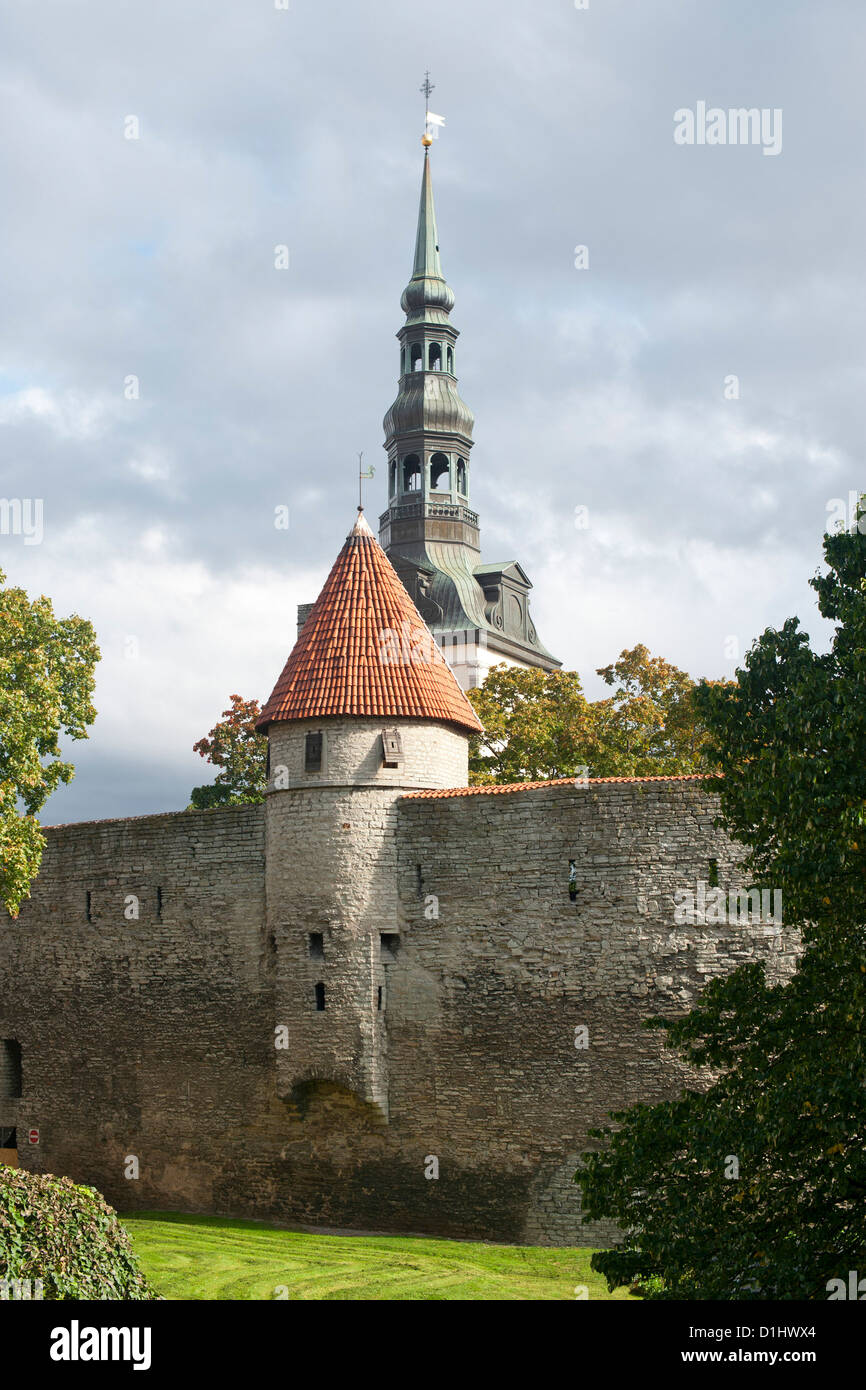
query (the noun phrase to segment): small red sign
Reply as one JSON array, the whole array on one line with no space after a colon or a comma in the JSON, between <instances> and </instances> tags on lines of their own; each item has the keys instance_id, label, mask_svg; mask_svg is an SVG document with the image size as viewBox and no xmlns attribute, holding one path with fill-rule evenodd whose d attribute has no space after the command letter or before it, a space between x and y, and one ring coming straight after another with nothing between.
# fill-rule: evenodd
<instances>
[{"instance_id":1,"label":"small red sign","mask_svg":"<svg viewBox=\"0 0 866 1390\"><path fill-rule=\"evenodd\" d=\"M39 1143L39 1130L35 1128L30 1129L28 1135L30 1145L35 1145Z\"/></svg>"}]
</instances>

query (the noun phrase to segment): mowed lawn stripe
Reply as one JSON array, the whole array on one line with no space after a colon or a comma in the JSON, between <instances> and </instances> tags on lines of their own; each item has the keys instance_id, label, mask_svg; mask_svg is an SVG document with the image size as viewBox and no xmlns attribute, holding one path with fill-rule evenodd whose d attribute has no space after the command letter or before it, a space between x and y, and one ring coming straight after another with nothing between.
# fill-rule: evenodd
<instances>
[{"instance_id":1,"label":"mowed lawn stripe","mask_svg":"<svg viewBox=\"0 0 866 1390\"><path fill-rule=\"evenodd\" d=\"M123 1218L143 1267L158 1291L171 1300L274 1300L278 1288L287 1289L291 1300L444 1300L453 1301L574 1300L577 1286L586 1285L591 1299L628 1299L623 1289L610 1296L603 1280L589 1269L590 1249L492 1245L420 1237L342 1236L284 1230L254 1222L161 1213L137 1213Z\"/></svg>"}]
</instances>

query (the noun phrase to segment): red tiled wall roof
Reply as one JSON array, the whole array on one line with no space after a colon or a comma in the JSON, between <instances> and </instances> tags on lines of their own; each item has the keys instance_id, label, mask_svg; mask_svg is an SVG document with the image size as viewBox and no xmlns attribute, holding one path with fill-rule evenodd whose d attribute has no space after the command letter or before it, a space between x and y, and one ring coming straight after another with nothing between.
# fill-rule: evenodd
<instances>
[{"instance_id":1,"label":"red tiled wall roof","mask_svg":"<svg viewBox=\"0 0 866 1390\"><path fill-rule=\"evenodd\" d=\"M577 785L575 777L509 784L494 784L446 789L423 790L405 793L403 799L456 797L461 796L513 793L537 789ZM617 783L661 783L712 780L720 780L720 773L631 776L590 778L580 786Z\"/></svg>"}]
</instances>

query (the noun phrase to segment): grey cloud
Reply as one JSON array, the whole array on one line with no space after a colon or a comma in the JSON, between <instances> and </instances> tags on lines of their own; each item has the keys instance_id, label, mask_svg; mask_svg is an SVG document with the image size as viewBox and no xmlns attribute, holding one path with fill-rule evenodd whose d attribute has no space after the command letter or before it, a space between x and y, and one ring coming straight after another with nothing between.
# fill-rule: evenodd
<instances>
[{"instance_id":1,"label":"grey cloud","mask_svg":"<svg viewBox=\"0 0 866 1390\"><path fill-rule=\"evenodd\" d=\"M827 500L862 482L863 316L860 62L866 17L858 4L736 0L717 11L696 0L664 0L651 6L593 0L588 11L507 0L441 0L434 13L393 0L293 0L289 12L219 0L95 0L83 7L52 0L7 13L0 94L8 135L0 155L6 214L0 257L0 399L4 495L44 496L47 534L38 559L0 542L9 577L40 588L44 571L60 612L83 590L106 625L98 589L81 585L81 567L123 586L116 558L151 532L168 538L152 564L200 565L232 584L254 565L278 578L325 576L353 515L357 450L378 468L367 498L374 518L385 501L381 419L395 392L399 294L409 275L420 168L421 77L429 65L447 127L432 151L443 262L457 296L461 390L477 416L472 485L488 556L517 555L535 580L534 612L547 645L584 673L653 629L671 661L710 671L728 611L744 641L795 610L818 632L806 579L818 563ZM179 752L142 783L149 758L109 721L82 758L76 786L57 794L80 816L166 805L188 778ZM783 153L674 146L673 112L696 101L784 108ZM235 685L256 695L282 662L292 627L262 596L261 658L239 665ZM203 679L179 698L178 718L205 731L229 694ZM776 559L750 595L704 581L713 555L736 570ZM223 619L187 597L177 620L226 644ZM573 530L574 505L589 504L594 523L588 535ZM725 403L721 383L730 372L740 377L741 399ZM141 379L141 400L125 401L122 383L131 372ZM290 533L272 527L275 505L290 505ZM140 116L141 140L123 140L123 118ZM274 270L274 245L290 246L290 270ZM590 246L590 270L573 268L575 244ZM77 520L91 539L82 551L68 543ZM616 536L652 541L618 555ZM629 599L652 592L652 613Z\"/></svg>"}]
</instances>

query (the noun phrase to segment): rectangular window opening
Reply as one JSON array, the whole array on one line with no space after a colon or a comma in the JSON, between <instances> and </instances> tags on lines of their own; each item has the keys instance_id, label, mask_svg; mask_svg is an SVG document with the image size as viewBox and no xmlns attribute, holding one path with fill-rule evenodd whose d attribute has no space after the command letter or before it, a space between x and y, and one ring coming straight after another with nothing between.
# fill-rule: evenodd
<instances>
[{"instance_id":1,"label":"rectangular window opening","mask_svg":"<svg viewBox=\"0 0 866 1390\"><path fill-rule=\"evenodd\" d=\"M380 950L381 954L394 957L400 949L400 936L396 933L380 933Z\"/></svg>"},{"instance_id":2,"label":"rectangular window opening","mask_svg":"<svg viewBox=\"0 0 866 1390\"><path fill-rule=\"evenodd\" d=\"M313 733L308 733L305 738L305 772L316 772L321 771L322 765L323 737L321 731Z\"/></svg>"},{"instance_id":3,"label":"rectangular window opening","mask_svg":"<svg viewBox=\"0 0 866 1390\"><path fill-rule=\"evenodd\" d=\"M163 898L162 887L157 887L156 910L157 919L161 921L163 906Z\"/></svg>"},{"instance_id":4,"label":"rectangular window opening","mask_svg":"<svg viewBox=\"0 0 866 1390\"><path fill-rule=\"evenodd\" d=\"M719 878L718 861L715 857L709 860L708 871L708 887L719 887Z\"/></svg>"},{"instance_id":5,"label":"rectangular window opening","mask_svg":"<svg viewBox=\"0 0 866 1390\"><path fill-rule=\"evenodd\" d=\"M381 985L377 987L377 1011L381 1011L382 1009L383 989Z\"/></svg>"},{"instance_id":6,"label":"rectangular window opening","mask_svg":"<svg viewBox=\"0 0 866 1390\"><path fill-rule=\"evenodd\" d=\"M315 986L315 991L316 1011L325 1011L325 987L323 982L317 982Z\"/></svg>"},{"instance_id":7,"label":"rectangular window opening","mask_svg":"<svg viewBox=\"0 0 866 1390\"><path fill-rule=\"evenodd\" d=\"M87 922L92 922L92 895L90 891L86 891L86 903L85 907L86 913L86 918Z\"/></svg>"},{"instance_id":8,"label":"rectangular window opening","mask_svg":"<svg viewBox=\"0 0 866 1390\"><path fill-rule=\"evenodd\" d=\"M568 881L568 889L570 900L575 903L577 899L577 878L576 863L573 859L569 860Z\"/></svg>"},{"instance_id":9,"label":"rectangular window opening","mask_svg":"<svg viewBox=\"0 0 866 1390\"><path fill-rule=\"evenodd\" d=\"M311 958L324 958L324 938L323 933L310 933L308 938L309 952Z\"/></svg>"}]
</instances>

